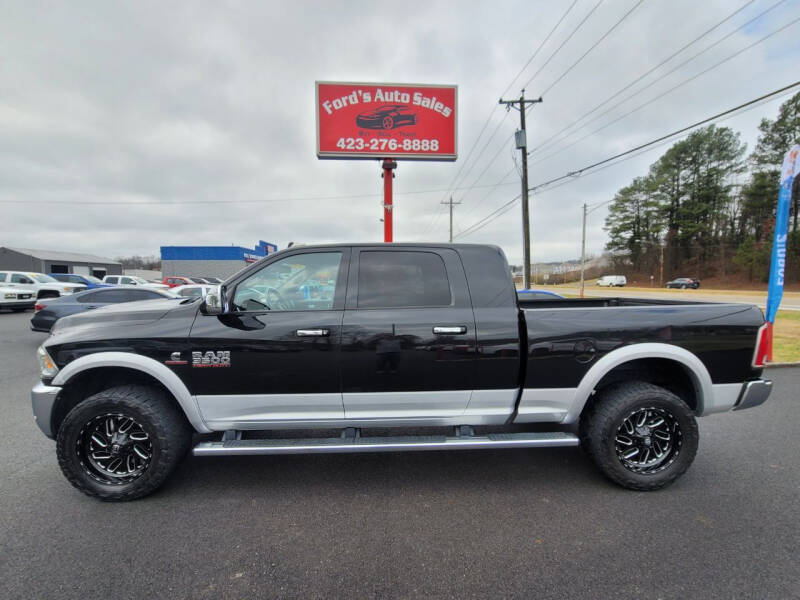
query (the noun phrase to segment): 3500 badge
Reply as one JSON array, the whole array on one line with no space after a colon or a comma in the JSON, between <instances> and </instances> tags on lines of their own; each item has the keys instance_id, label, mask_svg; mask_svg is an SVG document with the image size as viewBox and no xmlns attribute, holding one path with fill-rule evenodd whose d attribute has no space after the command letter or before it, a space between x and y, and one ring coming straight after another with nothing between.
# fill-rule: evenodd
<instances>
[{"instance_id":1,"label":"3500 badge","mask_svg":"<svg viewBox=\"0 0 800 600\"><path fill-rule=\"evenodd\" d=\"M192 351L192 367L230 367L231 363L230 356L230 351L208 351L204 352L198 351Z\"/></svg>"}]
</instances>

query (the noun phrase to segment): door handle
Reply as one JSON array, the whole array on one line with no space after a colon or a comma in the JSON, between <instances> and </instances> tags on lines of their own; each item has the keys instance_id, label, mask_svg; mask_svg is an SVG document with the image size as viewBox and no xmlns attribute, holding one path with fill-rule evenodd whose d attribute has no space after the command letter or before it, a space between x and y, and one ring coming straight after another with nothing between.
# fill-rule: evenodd
<instances>
[{"instance_id":1,"label":"door handle","mask_svg":"<svg viewBox=\"0 0 800 600\"><path fill-rule=\"evenodd\" d=\"M433 326L433 334L447 334L452 335L465 334L467 330L467 326Z\"/></svg>"},{"instance_id":2,"label":"door handle","mask_svg":"<svg viewBox=\"0 0 800 600\"><path fill-rule=\"evenodd\" d=\"M296 335L299 337L327 337L331 334L329 329L319 328L321 329L300 329L296 330Z\"/></svg>"}]
</instances>

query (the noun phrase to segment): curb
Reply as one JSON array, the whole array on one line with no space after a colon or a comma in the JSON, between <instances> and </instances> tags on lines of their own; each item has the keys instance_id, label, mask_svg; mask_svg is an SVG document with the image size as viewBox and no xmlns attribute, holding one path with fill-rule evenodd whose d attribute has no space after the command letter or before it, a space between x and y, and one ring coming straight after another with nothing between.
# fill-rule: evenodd
<instances>
[{"instance_id":1,"label":"curb","mask_svg":"<svg viewBox=\"0 0 800 600\"><path fill-rule=\"evenodd\" d=\"M767 369L772 368L781 368L796 367L800 366L800 362L780 362L776 363L770 363L766 364L763 368Z\"/></svg>"}]
</instances>

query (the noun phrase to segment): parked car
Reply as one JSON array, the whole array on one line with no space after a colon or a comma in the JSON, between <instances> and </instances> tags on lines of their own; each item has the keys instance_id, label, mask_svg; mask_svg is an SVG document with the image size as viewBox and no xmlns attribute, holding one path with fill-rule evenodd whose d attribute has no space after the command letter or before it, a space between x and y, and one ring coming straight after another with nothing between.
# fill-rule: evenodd
<instances>
[{"instance_id":1,"label":"parked car","mask_svg":"<svg viewBox=\"0 0 800 600\"><path fill-rule=\"evenodd\" d=\"M149 300L68 317L38 350L42 381L31 391L35 421L44 434L55 439L59 465L71 484L88 495L108 501L133 500L156 490L192 448L194 432L220 435L196 441L194 456L523 448L581 445L603 474L621 486L640 491L660 489L678 479L693 463L699 440L696 417L756 407L767 400L773 383L762 378L767 337L763 314L757 306L672 300L613 298L562 299L535 304L519 302L504 254L498 247L468 244L312 245L287 249L244 268L200 301ZM291 440L270 433L279 429L340 431L326 438L298 432ZM405 435L411 425L420 433Z\"/></svg>"},{"instance_id":2,"label":"parked car","mask_svg":"<svg viewBox=\"0 0 800 600\"><path fill-rule=\"evenodd\" d=\"M180 276L169 276L165 278L160 282L171 288L179 286L188 285L195 283L191 278Z\"/></svg>"},{"instance_id":3,"label":"parked car","mask_svg":"<svg viewBox=\"0 0 800 600\"><path fill-rule=\"evenodd\" d=\"M107 286L74 294L65 297L42 300L35 303L35 313L31 320L31 327L32 331L50 332L55 322L64 317L97 309L110 305L137 301L170 298L176 298L170 292L154 289L137 289L129 287L115 286Z\"/></svg>"},{"instance_id":4,"label":"parked car","mask_svg":"<svg viewBox=\"0 0 800 600\"><path fill-rule=\"evenodd\" d=\"M169 286L162 283L148 281L140 277L120 275L106 275L101 282L114 285L132 285L145 287L153 289L167 289Z\"/></svg>"},{"instance_id":5,"label":"parked car","mask_svg":"<svg viewBox=\"0 0 800 600\"><path fill-rule=\"evenodd\" d=\"M547 300L562 299L565 297L549 290L533 289L526 289L522 290L518 290L517 294L520 301L535 300Z\"/></svg>"},{"instance_id":6,"label":"parked car","mask_svg":"<svg viewBox=\"0 0 800 600\"><path fill-rule=\"evenodd\" d=\"M203 277L204 282L209 284L216 285L223 283L223 280L220 279L216 277Z\"/></svg>"},{"instance_id":7,"label":"parked car","mask_svg":"<svg viewBox=\"0 0 800 600\"><path fill-rule=\"evenodd\" d=\"M59 281L64 282L73 283L86 286L86 289L94 289L103 287L107 287L111 284L105 284L98 278L88 275L75 274L51 273L50 276Z\"/></svg>"},{"instance_id":8,"label":"parked car","mask_svg":"<svg viewBox=\"0 0 800 600\"><path fill-rule=\"evenodd\" d=\"M34 307L36 300L33 292L20 290L16 288L6 287L0 285L0 309L9 309L15 312L21 312Z\"/></svg>"},{"instance_id":9,"label":"parked car","mask_svg":"<svg viewBox=\"0 0 800 600\"><path fill-rule=\"evenodd\" d=\"M607 275L599 278L596 282L596 286L607 287L622 287L627 284L627 280L625 276L621 275Z\"/></svg>"},{"instance_id":10,"label":"parked car","mask_svg":"<svg viewBox=\"0 0 800 600\"><path fill-rule=\"evenodd\" d=\"M9 287L23 291L32 293L36 299L41 298L58 297L87 289L86 285L73 283L61 282L45 274L41 273L10 271L0 271L0 286Z\"/></svg>"},{"instance_id":11,"label":"parked car","mask_svg":"<svg viewBox=\"0 0 800 600\"><path fill-rule=\"evenodd\" d=\"M192 284L190 285L184 285L171 288L170 292L178 296L186 298L187 297L196 298L200 297L205 298L206 294L216 286L205 284Z\"/></svg>"},{"instance_id":12,"label":"parked car","mask_svg":"<svg viewBox=\"0 0 800 600\"><path fill-rule=\"evenodd\" d=\"M686 289L688 288L697 289L700 287L700 283L699 279L687 278L678 278L668 282L665 287L675 289Z\"/></svg>"}]
</instances>

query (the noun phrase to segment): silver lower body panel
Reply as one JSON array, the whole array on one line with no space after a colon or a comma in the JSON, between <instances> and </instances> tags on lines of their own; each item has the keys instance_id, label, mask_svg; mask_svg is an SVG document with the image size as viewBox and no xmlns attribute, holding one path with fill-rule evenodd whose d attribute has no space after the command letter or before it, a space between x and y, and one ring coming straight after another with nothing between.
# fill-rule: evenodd
<instances>
[{"instance_id":1,"label":"silver lower body panel","mask_svg":"<svg viewBox=\"0 0 800 600\"><path fill-rule=\"evenodd\" d=\"M577 446L580 442L574 434L559 432L541 432L539 433L509 433L491 434L484 436L465 436L461 437L431 436L365 437L341 438L272 439L232 440L200 443L193 450L194 456L223 455L305 454L312 453L350 453L449 450L466 450L512 448Z\"/></svg>"}]
</instances>

